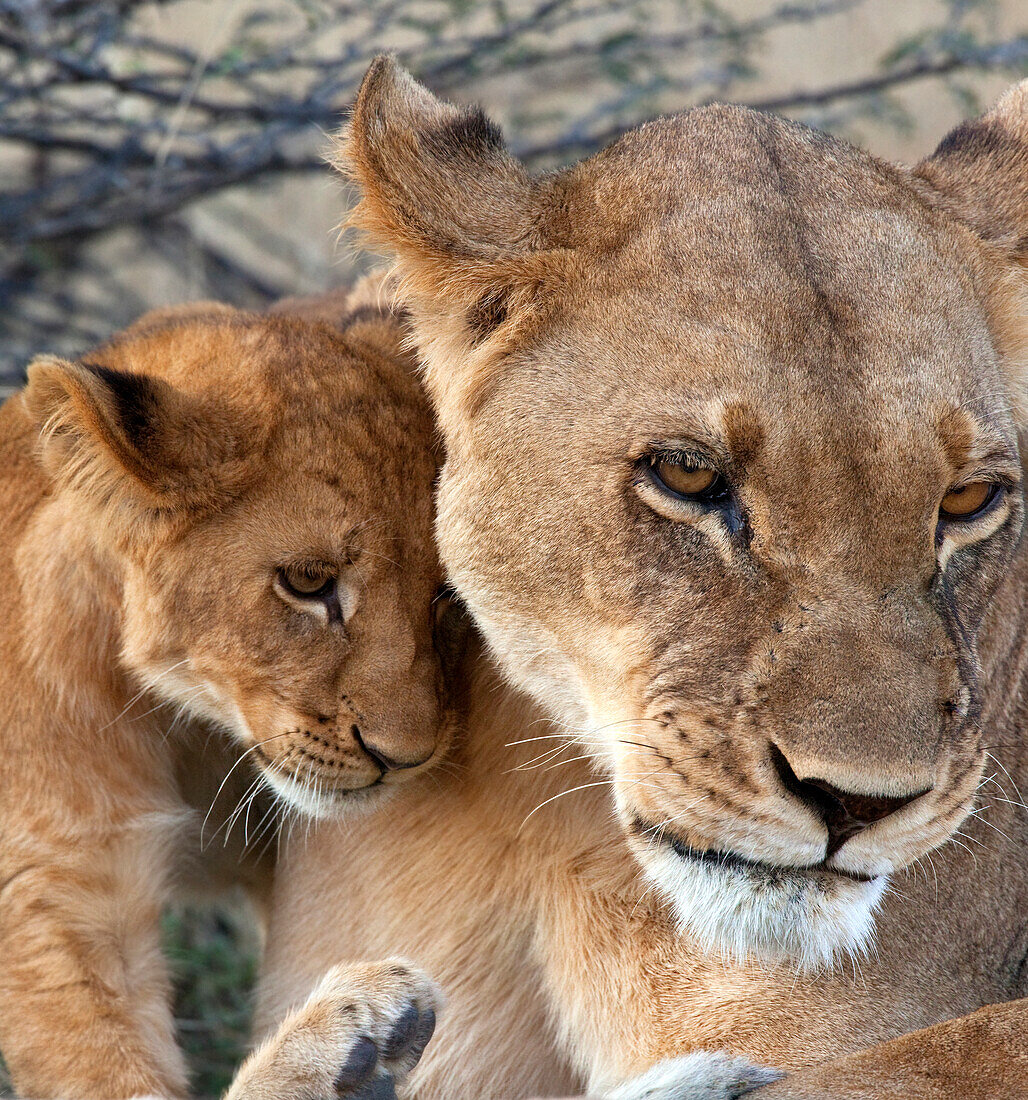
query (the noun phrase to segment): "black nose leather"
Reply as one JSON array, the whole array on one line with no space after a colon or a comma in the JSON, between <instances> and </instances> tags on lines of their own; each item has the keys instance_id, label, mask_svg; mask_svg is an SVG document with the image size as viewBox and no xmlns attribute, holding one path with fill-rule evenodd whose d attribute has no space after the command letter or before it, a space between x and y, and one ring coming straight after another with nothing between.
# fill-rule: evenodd
<instances>
[{"instance_id":1,"label":"black nose leather","mask_svg":"<svg viewBox=\"0 0 1028 1100\"><path fill-rule=\"evenodd\" d=\"M830 858L848 840L876 822L885 818L928 792L928 789L902 796L869 795L846 791L820 778L799 778L782 752L775 745L771 745L771 757L782 784L793 796L804 802L822 818L828 831L828 843L825 858Z\"/></svg>"}]
</instances>

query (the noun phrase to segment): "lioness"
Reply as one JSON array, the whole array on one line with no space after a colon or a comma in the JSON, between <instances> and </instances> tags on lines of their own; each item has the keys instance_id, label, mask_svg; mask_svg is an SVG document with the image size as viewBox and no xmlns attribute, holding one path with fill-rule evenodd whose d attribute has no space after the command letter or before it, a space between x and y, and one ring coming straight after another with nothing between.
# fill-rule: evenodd
<instances>
[{"instance_id":1,"label":"lioness","mask_svg":"<svg viewBox=\"0 0 1028 1100\"><path fill-rule=\"evenodd\" d=\"M34 1097L185 1096L187 1073L174 1037L169 984L158 941L158 912L173 892L239 882L266 895L277 800L290 816L374 805L446 751L451 732L431 627L440 571L433 546L431 488L437 465L429 407L387 316L367 302L335 326L295 317L329 306L294 303L291 312L262 317L211 304L154 313L75 363L44 357L29 366L27 387L0 409L0 546L6 579L0 600L0 1046L19 1093ZM367 1038L386 1040L419 996L429 1006L421 981L388 965L335 976L331 988L352 1000L356 989L381 996ZM347 1056L343 1023L337 1021L339 1061Z\"/></svg>"},{"instance_id":2,"label":"lioness","mask_svg":"<svg viewBox=\"0 0 1028 1100\"><path fill-rule=\"evenodd\" d=\"M768 1096L969 1098L1028 1096L1028 1002L1008 1003L1028 994L1028 823L1018 790L1028 790L1026 596L1020 432L1027 426L1025 281L1028 232L1028 83L1013 90L985 117L958 127L916 170L889 165L822 133L737 107L712 106L647 124L567 172L530 177L481 113L441 103L385 58L368 73L338 159L363 192L353 219L394 262L446 444L436 527L445 568L480 627L501 674L481 659L473 670L468 742L442 789L403 793L372 831L321 829L306 848L287 847L275 896L262 1015L270 1020L336 959L404 950L449 988L449 1012L414 1081L418 1100L555 1095L577 1080L599 1095L672 1054L722 1050L786 1070L828 1063L769 1088ZM762 1078L736 1062L700 1057L666 1065L617 1096L735 1096ZM834 1063L830 1059L932 1024L936 1028ZM329 924L344 899L375 919ZM540 750L512 775L508 742Z\"/></svg>"}]
</instances>

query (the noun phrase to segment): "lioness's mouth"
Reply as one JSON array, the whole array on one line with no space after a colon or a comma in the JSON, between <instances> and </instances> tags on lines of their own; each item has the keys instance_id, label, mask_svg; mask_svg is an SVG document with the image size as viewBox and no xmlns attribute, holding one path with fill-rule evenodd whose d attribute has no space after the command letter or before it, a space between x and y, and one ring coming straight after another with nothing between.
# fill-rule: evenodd
<instances>
[{"instance_id":1,"label":"lioness's mouth","mask_svg":"<svg viewBox=\"0 0 1028 1100\"><path fill-rule=\"evenodd\" d=\"M698 849L688 844L669 831L648 825L638 817L631 823L631 832L655 843L668 846L682 859L726 870L731 870L751 876L758 876L763 880L771 883L805 874L829 874L861 883L873 882L878 876L864 874L828 867L824 862L802 866L783 866L757 861L723 849Z\"/></svg>"},{"instance_id":2,"label":"lioness's mouth","mask_svg":"<svg viewBox=\"0 0 1028 1100\"><path fill-rule=\"evenodd\" d=\"M804 970L832 967L843 955L857 955L871 948L874 932L874 915L888 886L887 874L869 875L834 868L824 863L792 865L755 860L730 850L697 847L672 831L630 815L626 830L645 847L638 854L642 868L669 904L678 925L703 951L732 960L756 959L776 965L784 962Z\"/></svg>"}]
</instances>

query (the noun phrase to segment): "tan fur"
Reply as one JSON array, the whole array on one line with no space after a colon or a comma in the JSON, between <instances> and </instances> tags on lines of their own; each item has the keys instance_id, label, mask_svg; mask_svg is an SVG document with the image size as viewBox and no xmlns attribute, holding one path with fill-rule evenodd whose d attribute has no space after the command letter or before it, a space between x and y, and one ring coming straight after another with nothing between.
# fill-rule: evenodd
<instances>
[{"instance_id":1,"label":"tan fur","mask_svg":"<svg viewBox=\"0 0 1028 1100\"><path fill-rule=\"evenodd\" d=\"M894 168L827 136L734 107L711 107L647 124L582 165L531 180L480 114L441 103L383 58L367 75L339 160L363 190L354 221L390 252L448 449L436 521L444 563L501 669L500 680L483 657L473 666L467 741L454 751L460 771L437 790L406 790L372 832L320 828L307 847L288 847L276 893L261 1013L265 1025L335 960L404 951L448 989L449 1012L412 1085L419 1100L564 1095L570 1074L599 1096L665 1057L718 1049L793 1071L866 1049L814 1081L812 1096L853 1096L861 1065L885 1095L952 1097L918 1058L969 1058L959 1096L1006 1096L1023 1052L1028 988L1028 838L1024 614L1028 595L1018 434L1025 427L1021 243L1028 234L1022 87L981 122L967 124L918 170ZM826 826L808 798L796 796L774 748L795 774L862 797L919 796L826 854ZM728 479L734 512L674 503L654 489L646 457L673 448L700 453ZM937 508L952 486L986 476L1011 486L976 526L940 525ZM862 956L847 919L872 920L875 890L892 876L877 917L876 948ZM375 917L323 927L344 902ZM940 1022L1004 1001L1012 1005L946 1026ZM933 1025L897 1045L873 1046Z\"/></svg>"},{"instance_id":2,"label":"tan fur","mask_svg":"<svg viewBox=\"0 0 1028 1100\"><path fill-rule=\"evenodd\" d=\"M397 1082L404 1082L417 1061L431 1032L442 999L434 985L422 972L395 958L379 963L333 967L323 978L305 1002L283 1020L277 1032L253 1052L238 1072L224 1100L273 1100L334 1097L344 1100L351 1091L355 1100L369 1087L387 1087ZM370 1064L342 1078L359 1043L370 1056L372 1045L377 1055ZM398 1028L410 1037L398 1045L395 1040ZM418 1020L404 1028L404 1012L408 1021ZM421 1035L414 1034L423 1020Z\"/></svg>"},{"instance_id":3,"label":"tan fur","mask_svg":"<svg viewBox=\"0 0 1028 1100\"><path fill-rule=\"evenodd\" d=\"M432 544L433 429L426 402L385 310L349 310L324 300L268 318L210 304L153 313L77 363L41 358L30 367L28 387L0 409L0 547L4 577L0 607L0 1047L19 1092L34 1097L184 1096L187 1074L174 1040L168 975L157 943L160 907L185 888L206 892L240 882L260 899L267 893L275 829L299 809L329 815L374 805L446 749L449 733L432 633L432 601L441 579ZM327 562L337 571L341 621L330 621L326 603L287 600L277 588L276 569L297 560ZM386 771L363 747L410 768ZM272 786L285 802L273 808Z\"/></svg>"}]
</instances>

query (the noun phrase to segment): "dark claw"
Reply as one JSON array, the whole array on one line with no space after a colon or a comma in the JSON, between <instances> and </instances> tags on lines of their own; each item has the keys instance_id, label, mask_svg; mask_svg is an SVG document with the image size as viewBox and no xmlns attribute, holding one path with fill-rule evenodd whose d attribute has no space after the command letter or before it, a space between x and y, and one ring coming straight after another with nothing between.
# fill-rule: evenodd
<instances>
[{"instance_id":1,"label":"dark claw","mask_svg":"<svg viewBox=\"0 0 1028 1100\"><path fill-rule=\"evenodd\" d=\"M408 1055L413 1056L415 1062L420 1059L427 1045L434 1033L436 1025L436 1015L434 1009L428 1008L419 1018L416 1030L407 1051Z\"/></svg>"},{"instance_id":2,"label":"dark claw","mask_svg":"<svg viewBox=\"0 0 1028 1100\"><path fill-rule=\"evenodd\" d=\"M368 1084L362 1086L359 1091L352 1094L347 1100L397 1100L394 1081L391 1075L380 1075Z\"/></svg>"},{"instance_id":3,"label":"dark claw","mask_svg":"<svg viewBox=\"0 0 1028 1100\"><path fill-rule=\"evenodd\" d=\"M395 1059L406 1051L416 1034L419 1022L419 1014L415 1005L411 1004L405 1009L397 1020L392 1030L382 1045L382 1058L387 1059Z\"/></svg>"},{"instance_id":4,"label":"dark claw","mask_svg":"<svg viewBox=\"0 0 1028 1100\"><path fill-rule=\"evenodd\" d=\"M369 1037L363 1036L356 1040L353 1048L338 1073L334 1083L337 1093L344 1094L355 1087L366 1082L377 1064L378 1052L374 1043Z\"/></svg>"}]
</instances>

